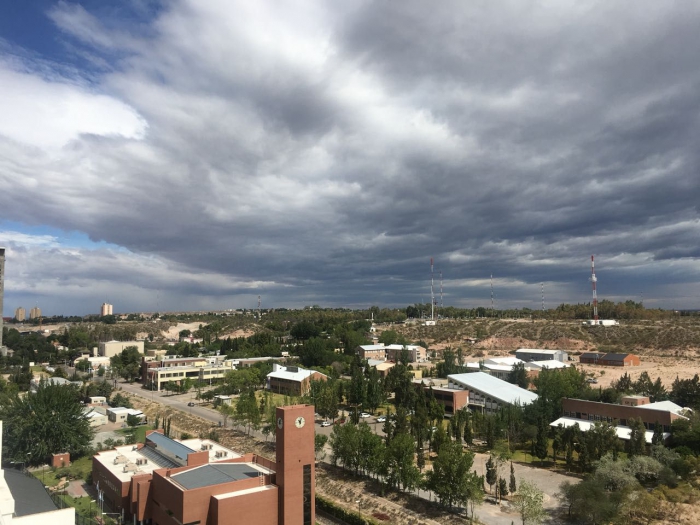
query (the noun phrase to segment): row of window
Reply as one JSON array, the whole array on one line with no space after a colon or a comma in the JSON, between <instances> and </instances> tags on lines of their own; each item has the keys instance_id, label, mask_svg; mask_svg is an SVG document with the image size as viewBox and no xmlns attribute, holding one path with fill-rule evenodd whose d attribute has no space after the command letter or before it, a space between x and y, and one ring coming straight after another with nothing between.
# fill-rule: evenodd
<instances>
[{"instance_id":1,"label":"row of window","mask_svg":"<svg viewBox=\"0 0 700 525\"><path fill-rule=\"evenodd\" d=\"M618 424L622 426L628 426L628 419L618 419L608 416L603 416L595 414L589 414L564 410L563 414L565 417L569 417L597 422L606 422L612 424ZM647 422L644 422L645 429L649 430L653 430L656 424L651 424ZM670 426L666 425L663 425L664 432L670 432Z\"/></svg>"}]
</instances>

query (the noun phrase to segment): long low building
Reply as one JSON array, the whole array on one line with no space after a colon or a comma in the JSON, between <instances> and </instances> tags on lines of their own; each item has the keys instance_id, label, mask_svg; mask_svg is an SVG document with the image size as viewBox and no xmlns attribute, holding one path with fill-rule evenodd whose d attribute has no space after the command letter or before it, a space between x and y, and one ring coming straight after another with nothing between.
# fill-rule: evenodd
<instances>
[{"instance_id":1,"label":"long low building","mask_svg":"<svg viewBox=\"0 0 700 525\"><path fill-rule=\"evenodd\" d=\"M669 401L664 401L656 403L649 403L646 397L647 403L639 403L639 396L629 396L634 398L634 404L615 404L568 398L564 398L562 402L563 416L574 420L594 422L598 421L612 423L627 427L630 420L635 419L641 419L646 429L652 431L657 423L662 426L664 432L670 432L673 421L688 418L682 414L686 409ZM622 398L624 403L627 398Z\"/></svg>"},{"instance_id":2,"label":"long low building","mask_svg":"<svg viewBox=\"0 0 700 525\"><path fill-rule=\"evenodd\" d=\"M604 354L596 352L587 352L580 355L579 358L580 363L591 364L605 366L618 366L622 367L633 366L639 366L641 363L640 357L634 354L620 353L610 353Z\"/></svg>"},{"instance_id":3,"label":"long low building","mask_svg":"<svg viewBox=\"0 0 700 525\"><path fill-rule=\"evenodd\" d=\"M377 344L372 345L361 345L355 348L355 353L362 359L370 359L387 360L397 362L400 358L401 354L405 349L408 353L408 361L414 363L421 362L425 362L427 358L427 352L425 348L418 345L407 345L393 344L389 345Z\"/></svg>"},{"instance_id":4,"label":"long low building","mask_svg":"<svg viewBox=\"0 0 700 525\"><path fill-rule=\"evenodd\" d=\"M235 368L235 360L227 360L222 356L218 357L204 357L186 358L169 356L161 360L151 360L143 359L141 365L142 383L154 391L160 391L164 384L171 382L179 384L186 379L197 380L205 382L224 378L227 372Z\"/></svg>"},{"instance_id":5,"label":"long low building","mask_svg":"<svg viewBox=\"0 0 700 525\"><path fill-rule=\"evenodd\" d=\"M597 422L567 417L561 417L550 424L550 426L567 428L577 425L581 431L586 432L593 428ZM631 434L631 428L624 425L615 425L615 431L618 438L625 441L629 441ZM648 445L652 443L654 432L653 430L645 430L645 441ZM666 440L670 436L670 432L663 432L663 439Z\"/></svg>"},{"instance_id":6,"label":"long low building","mask_svg":"<svg viewBox=\"0 0 700 525\"><path fill-rule=\"evenodd\" d=\"M562 350L538 349L521 348L516 350L515 355L518 359L528 362L531 361L537 361L554 360L562 362L568 361L568 353Z\"/></svg>"},{"instance_id":7,"label":"long low building","mask_svg":"<svg viewBox=\"0 0 700 525\"><path fill-rule=\"evenodd\" d=\"M468 390L469 394L468 404L472 408L480 409L487 413L497 412L502 407L506 405L527 405L538 399L537 394L483 372L453 374L448 376L448 387Z\"/></svg>"}]
</instances>

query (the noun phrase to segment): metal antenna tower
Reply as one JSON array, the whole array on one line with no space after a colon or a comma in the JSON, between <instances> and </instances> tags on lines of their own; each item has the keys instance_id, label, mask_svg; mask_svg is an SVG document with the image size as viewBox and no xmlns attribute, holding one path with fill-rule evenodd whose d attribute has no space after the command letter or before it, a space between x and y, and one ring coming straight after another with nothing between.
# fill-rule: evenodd
<instances>
[{"instance_id":1,"label":"metal antenna tower","mask_svg":"<svg viewBox=\"0 0 700 525\"><path fill-rule=\"evenodd\" d=\"M433 259L432 256L430 260L431 272L431 320L434 320L434 307L435 303L434 294L434 274L433 263Z\"/></svg>"},{"instance_id":2,"label":"metal antenna tower","mask_svg":"<svg viewBox=\"0 0 700 525\"><path fill-rule=\"evenodd\" d=\"M259 320L261 317L261 297L262 296L258 295L258 308Z\"/></svg>"},{"instance_id":3,"label":"metal antenna tower","mask_svg":"<svg viewBox=\"0 0 700 525\"><path fill-rule=\"evenodd\" d=\"M592 286L593 308L594 324L598 325L597 297L596 284L597 280L594 269L594 254L591 257L591 280Z\"/></svg>"},{"instance_id":4,"label":"metal antenna tower","mask_svg":"<svg viewBox=\"0 0 700 525\"><path fill-rule=\"evenodd\" d=\"M545 309L544 289L544 284L542 281L541 285L541 289L542 307L542 313L544 313Z\"/></svg>"},{"instance_id":5,"label":"metal antenna tower","mask_svg":"<svg viewBox=\"0 0 700 525\"><path fill-rule=\"evenodd\" d=\"M491 273L490 278L491 298L491 307L492 315L494 312L494 303L493 284L493 276Z\"/></svg>"}]
</instances>

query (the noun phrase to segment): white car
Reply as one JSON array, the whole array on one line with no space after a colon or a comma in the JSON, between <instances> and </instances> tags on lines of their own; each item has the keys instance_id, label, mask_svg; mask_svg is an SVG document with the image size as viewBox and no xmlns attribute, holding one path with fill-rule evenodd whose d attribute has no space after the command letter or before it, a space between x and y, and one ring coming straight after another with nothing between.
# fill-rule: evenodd
<instances>
[{"instance_id":1,"label":"white car","mask_svg":"<svg viewBox=\"0 0 700 525\"><path fill-rule=\"evenodd\" d=\"M369 413L363 412L361 412L359 417L362 418L368 418L372 416Z\"/></svg>"},{"instance_id":2,"label":"white car","mask_svg":"<svg viewBox=\"0 0 700 525\"><path fill-rule=\"evenodd\" d=\"M328 427L332 425L332 422L325 420L327 421L323 421L320 426L323 427Z\"/></svg>"},{"instance_id":3,"label":"white car","mask_svg":"<svg viewBox=\"0 0 700 525\"><path fill-rule=\"evenodd\" d=\"M386 421L386 416L380 416L376 418L377 423L378 422L382 422L382 423Z\"/></svg>"}]
</instances>

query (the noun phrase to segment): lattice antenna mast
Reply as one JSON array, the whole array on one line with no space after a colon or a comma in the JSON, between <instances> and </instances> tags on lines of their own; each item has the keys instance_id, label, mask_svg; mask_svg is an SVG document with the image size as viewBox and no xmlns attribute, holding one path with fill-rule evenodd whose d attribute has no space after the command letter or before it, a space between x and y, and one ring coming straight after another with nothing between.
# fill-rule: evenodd
<instances>
[{"instance_id":1,"label":"lattice antenna mast","mask_svg":"<svg viewBox=\"0 0 700 525\"><path fill-rule=\"evenodd\" d=\"M431 272L431 320L434 320L434 307L435 303L434 294L434 273L433 260L432 256L430 260Z\"/></svg>"},{"instance_id":2,"label":"lattice antenna mast","mask_svg":"<svg viewBox=\"0 0 700 525\"><path fill-rule=\"evenodd\" d=\"M597 325L598 323L597 294L596 286L597 280L594 268L594 254L591 257L591 278L592 288L593 306L593 310L594 324Z\"/></svg>"},{"instance_id":3,"label":"lattice antenna mast","mask_svg":"<svg viewBox=\"0 0 700 525\"><path fill-rule=\"evenodd\" d=\"M544 288L544 284L542 281L541 286L541 290L542 308L542 313L546 312L545 311L545 307Z\"/></svg>"},{"instance_id":4,"label":"lattice antenna mast","mask_svg":"<svg viewBox=\"0 0 700 525\"><path fill-rule=\"evenodd\" d=\"M494 303L493 284L493 276L491 273L490 277L490 281L491 297L491 306L492 316L494 312Z\"/></svg>"},{"instance_id":5,"label":"lattice antenna mast","mask_svg":"<svg viewBox=\"0 0 700 525\"><path fill-rule=\"evenodd\" d=\"M262 296L258 295L258 308L259 320L261 317L261 297Z\"/></svg>"}]
</instances>

